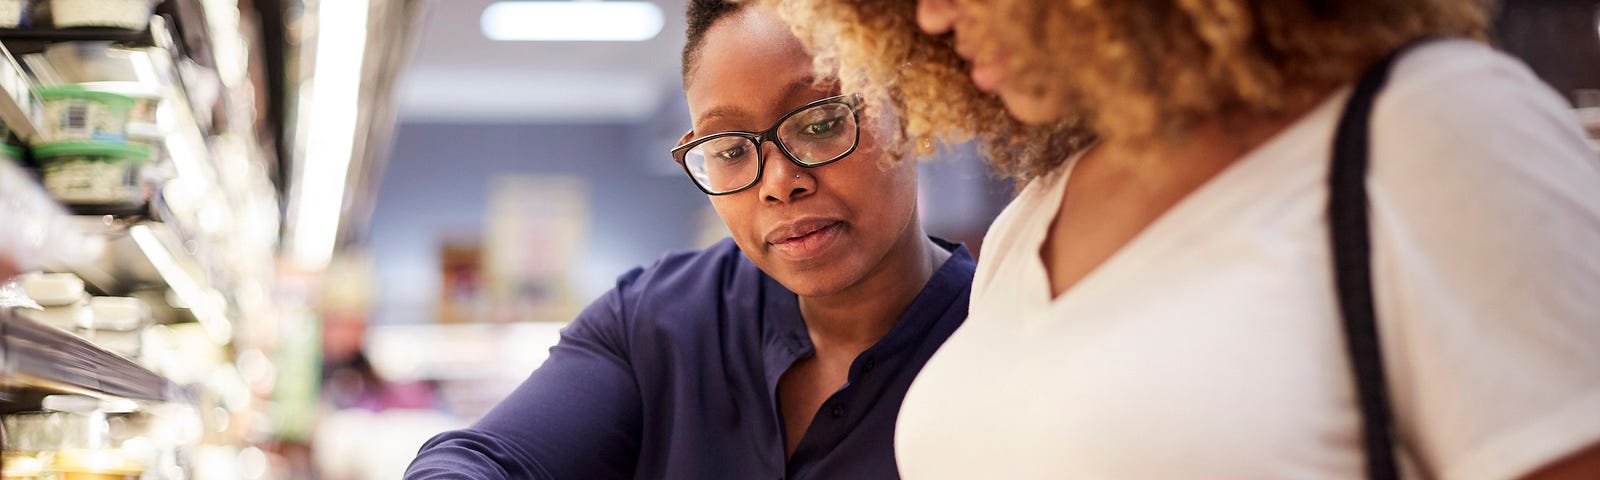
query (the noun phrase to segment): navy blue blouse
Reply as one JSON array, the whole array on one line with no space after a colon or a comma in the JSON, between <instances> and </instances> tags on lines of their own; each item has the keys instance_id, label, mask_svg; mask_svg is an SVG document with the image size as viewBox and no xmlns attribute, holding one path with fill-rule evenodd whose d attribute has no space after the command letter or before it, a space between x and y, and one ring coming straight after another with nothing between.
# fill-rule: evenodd
<instances>
[{"instance_id":1,"label":"navy blue blouse","mask_svg":"<svg viewBox=\"0 0 1600 480\"><path fill-rule=\"evenodd\" d=\"M729 239L704 250L670 255L648 269L636 269L620 277L615 288L589 306L565 329L547 361L514 392L471 428L443 433L426 443L406 474L407 479L512 478L565 479L659 478L690 479L873 479L898 477L893 454L893 431L901 401L918 370L965 318L975 262L965 247L938 241L953 254L935 273L889 332L851 364L846 385L824 402L791 458L785 461L785 426L776 401L778 379L794 362L815 354L795 295L754 266Z\"/></svg>"}]
</instances>

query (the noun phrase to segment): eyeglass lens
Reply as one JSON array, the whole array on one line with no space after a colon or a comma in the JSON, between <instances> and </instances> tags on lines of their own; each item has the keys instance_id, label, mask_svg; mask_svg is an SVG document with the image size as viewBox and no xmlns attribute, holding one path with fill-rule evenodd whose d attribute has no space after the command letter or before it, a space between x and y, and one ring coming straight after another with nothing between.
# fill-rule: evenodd
<instances>
[{"instance_id":1,"label":"eyeglass lens","mask_svg":"<svg viewBox=\"0 0 1600 480\"><path fill-rule=\"evenodd\" d=\"M798 162L804 165L814 165L836 160L850 150L856 144L857 128L855 118L849 106L841 103L828 103L808 108L788 116L776 129L776 142ZM684 162L694 180L707 190L716 193L732 191L748 186L758 178L760 169L759 146L747 136L730 134L705 139L683 154Z\"/></svg>"}]
</instances>

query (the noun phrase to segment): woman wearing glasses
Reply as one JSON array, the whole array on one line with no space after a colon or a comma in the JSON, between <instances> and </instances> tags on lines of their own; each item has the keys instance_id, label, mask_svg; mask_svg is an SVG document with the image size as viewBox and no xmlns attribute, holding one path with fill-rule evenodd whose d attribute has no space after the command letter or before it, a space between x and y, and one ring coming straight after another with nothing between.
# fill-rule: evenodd
<instances>
[{"instance_id":1,"label":"woman wearing glasses","mask_svg":"<svg viewBox=\"0 0 1600 480\"><path fill-rule=\"evenodd\" d=\"M692 1L688 9L688 41L684 51L684 82L694 128L671 153L729 227L733 237L703 251L669 256L652 267L628 273L568 327L546 363L516 391L473 427L440 435L423 447L407 478L684 478L792 478L844 479L897 477L891 445L901 398L921 366L963 319L975 261L964 248L928 238L917 220L916 165L874 134L873 112L860 109L858 100L814 79L812 59L782 23L766 12L717 1Z\"/></svg>"}]
</instances>

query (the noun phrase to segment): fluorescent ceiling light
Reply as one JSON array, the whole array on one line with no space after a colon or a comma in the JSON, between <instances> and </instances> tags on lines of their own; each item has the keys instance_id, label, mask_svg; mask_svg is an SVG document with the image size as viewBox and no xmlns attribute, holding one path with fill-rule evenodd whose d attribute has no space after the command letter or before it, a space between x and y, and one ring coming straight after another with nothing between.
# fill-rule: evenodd
<instances>
[{"instance_id":1,"label":"fluorescent ceiling light","mask_svg":"<svg viewBox=\"0 0 1600 480\"><path fill-rule=\"evenodd\" d=\"M328 264L335 246L343 204L347 177L358 134L359 100L364 52L366 47L369 2L365 1L339 0L323 0L318 3L315 58L311 81L311 99L306 105L309 124L304 156L300 171L298 200L291 253L301 268L318 272Z\"/></svg>"},{"instance_id":2,"label":"fluorescent ceiling light","mask_svg":"<svg viewBox=\"0 0 1600 480\"><path fill-rule=\"evenodd\" d=\"M642 41L654 38L663 29L664 19L661 8L651 2L633 1L505 1L494 3L485 9L480 20L482 31L487 38L499 41Z\"/></svg>"}]
</instances>

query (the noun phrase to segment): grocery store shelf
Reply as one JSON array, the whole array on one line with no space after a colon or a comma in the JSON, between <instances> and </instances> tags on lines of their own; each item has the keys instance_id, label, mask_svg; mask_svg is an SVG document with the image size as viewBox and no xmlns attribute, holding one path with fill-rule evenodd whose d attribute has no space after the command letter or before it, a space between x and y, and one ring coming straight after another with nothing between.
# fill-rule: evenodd
<instances>
[{"instance_id":1,"label":"grocery store shelf","mask_svg":"<svg viewBox=\"0 0 1600 480\"><path fill-rule=\"evenodd\" d=\"M14 314L12 310L0 309L0 350L3 354L6 368L0 379L8 388L110 396L140 400L164 401L173 397L177 387L162 377L121 356L109 352L77 336Z\"/></svg>"},{"instance_id":2,"label":"grocery store shelf","mask_svg":"<svg viewBox=\"0 0 1600 480\"><path fill-rule=\"evenodd\" d=\"M155 213L156 208L149 204L132 207L76 206L65 209L58 205L24 169L0 160L0 207L10 205L18 208L0 208L0 224L15 228L0 229L0 259L17 264L25 270L41 269L76 273L101 294L123 296L143 288L159 285L170 289L184 304L186 313L196 321L218 342L225 342L232 334L226 303L209 278L203 262L196 258L191 246L194 242L179 225Z\"/></svg>"},{"instance_id":3,"label":"grocery store shelf","mask_svg":"<svg viewBox=\"0 0 1600 480\"><path fill-rule=\"evenodd\" d=\"M68 211L73 215L86 216L142 217L148 217L152 216L150 203L135 205L68 205Z\"/></svg>"},{"instance_id":4,"label":"grocery store shelf","mask_svg":"<svg viewBox=\"0 0 1600 480\"><path fill-rule=\"evenodd\" d=\"M116 28L94 27L84 27L82 28L40 28L0 29L0 42L12 43L17 42L39 42L50 43L66 41L104 41L128 45L149 46L154 44L150 30L136 31Z\"/></svg>"}]
</instances>

